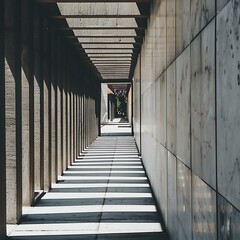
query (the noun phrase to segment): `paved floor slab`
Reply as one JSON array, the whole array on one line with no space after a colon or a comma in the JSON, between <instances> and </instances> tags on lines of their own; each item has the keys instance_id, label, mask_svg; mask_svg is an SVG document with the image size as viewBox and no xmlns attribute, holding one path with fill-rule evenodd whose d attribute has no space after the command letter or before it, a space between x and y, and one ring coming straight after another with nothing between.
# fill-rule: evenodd
<instances>
[{"instance_id":1,"label":"paved floor slab","mask_svg":"<svg viewBox=\"0 0 240 240\"><path fill-rule=\"evenodd\" d=\"M133 136L112 136L106 133L117 127L117 125L113 125L108 128L105 125L105 136L99 137L75 162L59 179L58 183L53 185L51 190L43 196L39 203L33 207L25 208L21 224L16 227L14 231L10 234L10 239L21 240L73 240L77 239L86 240L105 240L116 239L139 240L148 239L161 240L166 239L166 234L163 230L149 183L137 151ZM124 126L120 130L124 132ZM111 148L107 149L110 144Z\"/></svg>"}]
</instances>

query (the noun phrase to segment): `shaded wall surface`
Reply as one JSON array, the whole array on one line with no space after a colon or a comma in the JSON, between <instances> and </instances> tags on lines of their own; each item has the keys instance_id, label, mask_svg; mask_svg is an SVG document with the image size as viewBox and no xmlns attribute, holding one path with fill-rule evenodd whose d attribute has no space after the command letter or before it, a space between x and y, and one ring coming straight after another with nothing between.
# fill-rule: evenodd
<instances>
[{"instance_id":1,"label":"shaded wall surface","mask_svg":"<svg viewBox=\"0 0 240 240\"><path fill-rule=\"evenodd\" d=\"M137 142L139 148L156 197L164 217L171 239L240 239L240 170L239 166L240 152L239 148L240 134L240 106L239 102L240 90L240 41L239 37L240 5L240 0L225 1L183 0L153 1L150 18L141 54L138 59L134 80L134 117L134 129Z\"/></svg>"},{"instance_id":2,"label":"shaded wall surface","mask_svg":"<svg viewBox=\"0 0 240 240\"><path fill-rule=\"evenodd\" d=\"M36 196L40 191L48 191L63 172L99 134L100 112L100 102L101 88L99 80L88 67L69 39L59 29L59 25L50 16L58 14L56 6L52 5L47 7L30 0L6 0L0 2L0 125L0 186L1 190L0 203L0 239L4 239L6 227L6 223L18 223L22 216L22 207L32 205Z\"/></svg>"}]
</instances>

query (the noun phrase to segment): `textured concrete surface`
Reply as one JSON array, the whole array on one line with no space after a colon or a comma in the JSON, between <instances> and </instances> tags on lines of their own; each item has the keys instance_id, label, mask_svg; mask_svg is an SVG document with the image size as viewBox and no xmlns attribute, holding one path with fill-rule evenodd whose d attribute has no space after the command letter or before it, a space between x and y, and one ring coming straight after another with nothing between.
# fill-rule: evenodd
<instances>
[{"instance_id":1,"label":"textured concrete surface","mask_svg":"<svg viewBox=\"0 0 240 240\"><path fill-rule=\"evenodd\" d=\"M240 79L239 71L240 67L239 50L239 0L220 0L214 1L196 0L169 0L164 11L161 6L166 1L153 1L148 27L135 72L134 81L134 125L136 141L141 151L143 161L159 206L162 210L164 219L172 239L182 240L203 239L239 239L239 233L236 227L239 222L240 201L239 184L240 180L239 161L240 156L238 147L239 137L239 91ZM167 33L156 21L160 21L161 16L166 16ZM167 40L167 56L158 55L166 50L156 48L165 46L164 35ZM167 128L166 139L167 144L164 143L165 133L160 131ZM159 79L166 77L166 87ZM167 124L163 121L166 107ZM165 193L169 197L166 205ZM163 61L162 57L167 58L167 64ZM168 152L164 154L163 148ZM161 73L160 77L155 75ZM159 36L160 28L162 32Z\"/></svg>"},{"instance_id":2,"label":"textured concrete surface","mask_svg":"<svg viewBox=\"0 0 240 240\"><path fill-rule=\"evenodd\" d=\"M231 1L221 12L218 16L217 21L217 77L218 81L217 88L217 122L218 120L217 129L218 139L217 143L218 155L218 188L220 193L235 206L240 210L240 189L239 185L240 181L240 169L239 165L240 153L237 143L239 141L240 127L240 114L238 101L240 94L240 49L239 51L240 43L239 36L240 32L239 28L240 8L240 1Z\"/></svg>"},{"instance_id":3,"label":"textured concrete surface","mask_svg":"<svg viewBox=\"0 0 240 240\"><path fill-rule=\"evenodd\" d=\"M215 28L215 21L212 21L193 42L191 46L191 57L192 61L191 68L191 130L192 137L191 140L192 162L192 167L195 172L206 181L216 190L216 153L215 120L215 52L214 48Z\"/></svg>"},{"instance_id":4,"label":"textured concrete surface","mask_svg":"<svg viewBox=\"0 0 240 240\"><path fill-rule=\"evenodd\" d=\"M5 118L5 79L4 81L5 75L5 63L4 59L5 49L4 41L5 43L4 36L4 3L2 0L0 3L0 43L1 41L0 48L0 80L1 84L0 93L0 138L2 142L0 146L0 184L1 182L0 189L1 194L0 197L0 238L4 239L3 238L5 235L6 229L5 231L6 217L6 209L5 205L6 201L6 184L5 186L6 178L6 170L5 172L6 166L6 139Z\"/></svg>"},{"instance_id":5,"label":"textured concrete surface","mask_svg":"<svg viewBox=\"0 0 240 240\"><path fill-rule=\"evenodd\" d=\"M7 180L6 178L7 206L6 205L7 213L7 223L16 223L19 219L21 215L22 197L22 138L21 97L21 57L20 52L21 54L20 40L16 37L20 35L20 19L18 14L20 10L20 5L14 1L5 1L5 73L5 92L6 130L6 172ZM11 19L7 18L8 15L14 16Z\"/></svg>"},{"instance_id":6,"label":"textured concrete surface","mask_svg":"<svg viewBox=\"0 0 240 240\"><path fill-rule=\"evenodd\" d=\"M94 239L167 239L160 220L150 186L140 159L136 147L133 137L129 136L103 136L94 141L84 152L64 173L59 179L58 183L54 184L52 188L40 201L37 205L33 207L25 208L21 224L14 229L11 229L10 239ZM105 132L114 130L112 126L105 126Z\"/></svg>"}]
</instances>

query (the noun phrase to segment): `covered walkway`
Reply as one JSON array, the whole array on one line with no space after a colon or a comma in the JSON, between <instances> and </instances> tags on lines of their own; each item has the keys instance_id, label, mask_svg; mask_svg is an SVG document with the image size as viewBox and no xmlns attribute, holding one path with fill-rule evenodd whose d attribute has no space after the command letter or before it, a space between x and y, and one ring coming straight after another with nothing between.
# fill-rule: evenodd
<instances>
[{"instance_id":1,"label":"covered walkway","mask_svg":"<svg viewBox=\"0 0 240 240\"><path fill-rule=\"evenodd\" d=\"M165 240L167 235L161 224L155 201L146 175L139 156L133 136L103 136L96 139L58 179L57 183L53 185L51 190L43 196L41 200L35 206L24 208L22 220L20 225L13 229L9 228L10 239L23 240L53 240L82 239L89 240L126 239L131 240L154 239ZM105 126L105 133L112 133L112 126ZM127 128L124 132L127 134Z\"/></svg>"},{"instance_id":2,"label":"covered walkway","mask_svg":"<svg viewBox=\"0 0 240 240\"><path fill-rule=\"evenodd\" d=\"M24 240L47 239L57 240L86 239L133 239L160 240L166 238L166 229L170 240L240 240L240 65L240 0L4 0L0 0L0 240L11 238ZM158 219L157 207L161 209L162 219ZM117 117L122 117L129 122L122 121Z\"/></svg>"}]
</instances>

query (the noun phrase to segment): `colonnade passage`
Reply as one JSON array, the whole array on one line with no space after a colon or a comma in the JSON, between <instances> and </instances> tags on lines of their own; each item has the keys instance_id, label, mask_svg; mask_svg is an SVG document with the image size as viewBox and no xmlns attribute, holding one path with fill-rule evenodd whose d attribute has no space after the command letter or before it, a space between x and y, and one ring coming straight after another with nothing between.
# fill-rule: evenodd
<instances>
[{"instance_id":1,"label":"colonnade passage","mask_svg":"<svg viewBox=\"0 0 240 240\"><path fill-rule=\"evenodd\" d=\"M103 240L107 239L186 240L240 240L240 110L240 0L22 0L0 0L0 239L32 240L49 239L57 240L86 239Z\"/></svg>"},{"instance_id":2,"label":"colonnade passage","mask_svg":"<svg viewBox=\"0 0 240 240\"><path fill-rule=\"evenodd\" d=\"M39 239L58 239L62 240L69 239L103 240L108 239L167 239L166 234L163 230L149 183L137 151L136 144L132 136L114 137L108 136L98 137L68 169L59 178L57 183L52 185L51 190L45 194L37 204L33 207L24 208L24 214L21 223L10 234L12 240Z\"/></svg>"}]
</instances>

